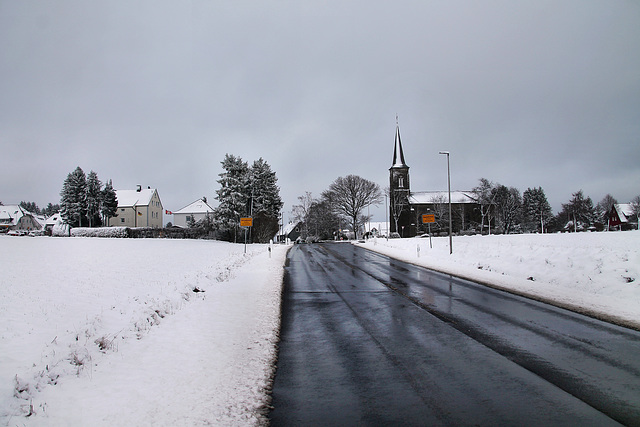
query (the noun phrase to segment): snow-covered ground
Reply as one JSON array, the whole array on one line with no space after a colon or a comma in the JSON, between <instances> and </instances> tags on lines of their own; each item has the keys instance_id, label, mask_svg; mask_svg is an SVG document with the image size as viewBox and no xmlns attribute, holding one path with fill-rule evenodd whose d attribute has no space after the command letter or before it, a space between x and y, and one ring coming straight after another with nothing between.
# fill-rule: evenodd
<instances>
[{"instance_id":1,"label":"snow-covered ground","mask_svg":"<svg viewBox=\"0 0 640 427\"><path fill-rule=\"evenodd\" d=\"M474 280L601 318L640 330L640 232L636 231L591 233L505 235L493 236L454 236L453 241L453 254L449 254L449 237L432 238L433 248L430 248L429 238L399 239L373 239L360 246L436 270Z\"/></svg>"},{"instance_id":2,"label":"snow-covered ground","mask_svg":"<svg viewBox=\"0 0 640 427\"><path fill-rule=\"evenodd\" d=\"M0 425L262 425L265 406L269 404L268 390L275 363L283 266L288 247L275 245L271 258L266 245L250 245L245 256L243 245L191 240L20 237L0 236L0 397ZM480 281L640 328L640 232L603 233L454 237L454 255L449 254L448 237L434 238L432 249L427 238L369 241L361 246L442 271Z\"/></svg>"},{"instance_id":3,"label":"snow-covered ground","mask_svg":"<svg viewBox=\"0 0 640 427\"><path fill-rule=\"evenodd\" d=\"M253 425L262 423L276 354L281 287L286 247L275 246L271 257L267 245L249 245L245 256L244 246L211 241L186 240L18 237L0 236L0 293L0 425Z\"/></svg>"}]
</instances>

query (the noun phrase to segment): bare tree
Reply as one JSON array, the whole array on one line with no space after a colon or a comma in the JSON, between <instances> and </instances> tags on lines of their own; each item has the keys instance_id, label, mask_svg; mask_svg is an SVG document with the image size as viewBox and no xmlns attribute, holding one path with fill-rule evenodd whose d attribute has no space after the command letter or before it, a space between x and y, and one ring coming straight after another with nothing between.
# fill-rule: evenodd
<instances>
[{"instance_id":1,"label":"bare tree","mask_svg":"<svg viewBox=\"0 0 640 427\"><path fill-rule=\"evenodd\" d=\"M640 231L640 195L638 195L630 202L634 215L635 215L638 222L638 228Z\"/></svg>"},{"instance_id":2,"label":"bare tree","mask_svg":"<svg viewBox=\"0 0 640 427\"><path fill-rule=\"evenodd\" d=\"M617 200L608 193L595 207L595 212L599 222L600 221L607 226L607 229L609 229L609 215L614 205L618 204Z\"/></svg>"},{"instance_id":3,"label":"bare tree","mask_svg":"<svg viewBox=\"0 0 640 427\"><path fill-rule=\"evenodd\" d=\"M379 185L358 176L352 175L337 178L323 194L325 198L332 201L332 204L337 213L350 221L352 225L356 239L357 237L358 229L363 217L361 214L365 207L369 205L379 205L382 201L382 194Z\"/></svg>"},{"instance_id":4,"label":"bare tree","mask_svg":"<svg viewBox=\"0 0 640 427\"><path fill-rule=\"evenodd\" d=\"M292 216L294 221L303 223L303 236L305 239L308 235L308 228L309 216L311 208L314 202L312 195L312 193L307 191L304 195L298 197L299 204L292 207Z\"/></svg>"},{"instance_id":5,"label":"bare tree","mask_svg":"<svg viewBox=\"0 0 640 427\"><path fill-rule=\"evenodd\" d=\"M395 224L395 230L398 231L398 222L402 213L408 205L408 191L391 190L391 188L387 187L386 190L390 200L390 209L392 218Z\"/></svg>"},{"instance_id":6,"label":"bare tree","mask_svg":"<svg viewBox=\"0 0 640 427\"><path fill-rule=\"evenodd\" d=\"M494 203L494 191L493 193L494 184L486 178L480 178L479 185L472 190L475 195L480 208L481 218L481 233L485 232L484 231L485 218L488 218L489 230L489 234L491 234L490 230L491 212L491 208Z\"/></svg>"}]
</instances>

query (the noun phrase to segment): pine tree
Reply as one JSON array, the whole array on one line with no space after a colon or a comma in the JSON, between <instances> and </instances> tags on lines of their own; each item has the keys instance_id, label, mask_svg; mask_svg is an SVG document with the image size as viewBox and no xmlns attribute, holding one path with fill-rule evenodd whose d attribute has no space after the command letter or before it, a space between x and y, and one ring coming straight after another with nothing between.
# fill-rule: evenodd
<instances>
[{"instance_id":1,"label":"pine tree","mask_svg":"<svg viewBox=\"0 0 640 427\"><path fill-rule=\"evenodd\" d=\"M19 206L23 208L25 210L33 214L40 215L41 211L35 202L27 202L21 201Z\"/></svg>"},{"instance_id":2,"label":"pine tree","mask_svg":"<svg viewBox=\"0 0 640 427\"><path fill-rule=\"evenodd\" d=\"M254 162L250 171L252 214L254 218L254 225L252 231L252 240L262 243L266 243L277 233L279 213L283 205L279 192L280 190L277 184L277 180L276 173L272 171L270 165L261 158Z\"/></svg>"},{"instance_id":3,"label":"pine tree","mask_svg":"<svg viewBox=\"0 0 640 427\"><path fill-rule=\"evenodd\" d=\"M44 216L49 217L53 215L61 210L60 204L56 204L48 203L47 207L43 210Z\"/></svg>"},{"instance_id":4,"label":"pine tree","mask_svg":"<svg viewBox=\"0 0 640 427\"><path fill-rule=\"evenodd\" d=\"M221 230L231 234L230 240L236 241L241 217L249 214L248 203L250 200L250 184L248 164L240 158L232 155L226 154L224 160L221 162L224 172L219 174L220 178L217 182L220 184L220 188L216 192L216 198L219 202L219 206L216 210L216 219Z\"/></svg>"},{"instance_id":5,"label":"pine tree","mask_svg":"<svg viewBox=\"0 0 640 427\"><path fill-rule=\"evenodd\" d=\"M61 215L65 223L71 226L80 227L86 219L87 207L86 193L87 187L86 176L81 168L77 167L72 173L69 173L63 184L63 188L61 192Z\"/></svg>"},{"instance_id":6,"label":"pine tree","mask_svg":"<svg viewBox=\"0 0 640 427\"><path fill-rule=\"evenodd\" d=\"M86 197L87 203L87 212L89 223L89 227L99 226L101 222L100 216L101 200L101 190L102 184L98 178L97 173L91 170L87 177Z\"/></svg>"},{"instance_id":7,"label":"pine tree","mask_svg":"<svg viewBox=\"0 0 640 427\"><path fill-rule=\"evenodd\" d=\"M115 190L113 188L111 179L105 185L101 193L101 213L104 219L104 223L108 225L109 219L117 216L117 209L118 203Z\"/></svg>"},{"instance_id":8,"label":"pine tree","mask_svg":"<svg viewBox=\"0 0 640 427\"><path fill-rule=\"evenodd\" d=\"M544 233L548 223L553 217L553 213L550 205L542 188L538 187L533 189L529 188L523 193L523 212L525 219L525 223L529 230L539 230Z\"/></svg>"},{"instance_id":9,"label":"pine tree","mask_svg":"<svg viewBox=\"0 0 640 427\"><path fill-rule=\"evenodd\" d=\"M585 198L582 189L577 192L572 194L572 198L568 204L562 204L563 211L558 215L567 221L565 228L566 228L570 231L576 231L590 227L595 222L595 210L590 196Z\"/></svg>"}]
</instances>

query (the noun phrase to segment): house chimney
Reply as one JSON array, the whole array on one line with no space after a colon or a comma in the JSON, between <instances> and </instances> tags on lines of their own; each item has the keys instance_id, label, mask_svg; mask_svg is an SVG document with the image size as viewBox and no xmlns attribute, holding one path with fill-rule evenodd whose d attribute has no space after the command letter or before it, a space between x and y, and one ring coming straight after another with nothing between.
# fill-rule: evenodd
<instances>
[{"instance_id":1,"label":"house chimney","mask_svg":"<svg viewBox=\"0 0 640 427\"><path fill-rule=\"evenodd\" d=\"M207 198L203 196L202 199L203 202L206 203L207 203Z\"/></svg>"},{"instance_id":2,"label":"house chimney","mask_svg":"<svg viewBox=\"0 0 640 427\"><path fill-rule=\"evenodd\" d=\"M135 191L140 192L141 192L142 187L140 186L142 185L137 185L137 190Z\"/></svg>"}]
</instances>

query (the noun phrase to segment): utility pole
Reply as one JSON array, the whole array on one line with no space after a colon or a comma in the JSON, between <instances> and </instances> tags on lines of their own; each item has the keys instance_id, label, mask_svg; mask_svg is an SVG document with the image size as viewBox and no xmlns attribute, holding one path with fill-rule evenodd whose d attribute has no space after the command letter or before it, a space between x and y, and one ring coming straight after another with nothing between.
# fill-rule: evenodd
<instances>
[{"instance_id":1,"label":"utility pole","mask_svg":"<svg viewBox=\"0 0 640 427\"><path fill-rule=\"evenodd\" d=\"M449 236L450 254L452 254L452 219L451 196L450 173L450 164L449 160L450 154L448 151L440 151L439 154L443 154L447 156L447 160L448 182L448 187L449 209Z\"/></svg>"}]
</instances>

